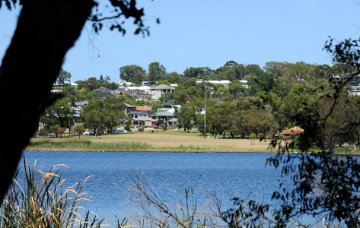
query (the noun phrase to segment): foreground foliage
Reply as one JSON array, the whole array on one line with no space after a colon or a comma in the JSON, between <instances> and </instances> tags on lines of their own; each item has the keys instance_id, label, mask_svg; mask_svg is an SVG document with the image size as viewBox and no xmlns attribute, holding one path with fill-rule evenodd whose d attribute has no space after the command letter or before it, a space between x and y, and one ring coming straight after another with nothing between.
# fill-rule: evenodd
<instances>
[{"instance_id":1,"label":"foreground foliage","mask_svg":"<svg viewBox=\"0 0 360 228\"><path fill-rule=\"evenodd\" d=\"M3 201L3 205L0 214L0 226L3 227L81 227L99 227L103 221L94 216L88 211L83 213L81 210L81 201L89 200L83 191L87 179L80 183L80 182L68 187L64 186L66 180L60 176L58 168L65 165L60 165L53 167L48 172L43 172L38 169L36 162L32 166L24 162L23 168L24 172L18 170L8 193ZM81 214L85 214L84 218L81 217Z\"/></svg>"}]
</instances>

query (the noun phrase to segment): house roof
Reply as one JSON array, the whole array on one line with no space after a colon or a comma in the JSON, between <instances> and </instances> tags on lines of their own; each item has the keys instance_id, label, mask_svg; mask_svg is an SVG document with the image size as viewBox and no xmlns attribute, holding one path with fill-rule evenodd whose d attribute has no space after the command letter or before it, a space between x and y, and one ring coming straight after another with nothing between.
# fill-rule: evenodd
<instances>
[{"instance_id":1,"label":"house roof","mask_svg":"<svg viewBox=\"0 0 360 228\"><path fill-rule=\"evenodd\" d=\"M131 111L130 113L129 111L129 114L136 115L148 115L148 113L146 112L135 111Z\"/></svg>"},{"instance_id":2,"label":"house roof","mask_svg":"<svg viewBox=\"0 0 360 228\"><path fill-rule=\"evenodd\" d=\"M101 87L92 91L97 92L110 92L111 94L111 90L107 88L103 87Z\"/></svg>"},{"instance_id":3,"label":"house roof","mask_svg":"<svg viewBox=\"0 0 360 228\"><path fill-rule=\"evenodd\" d=\"M171 107L175 104L172 102L167 102L162 104L164 105L162 106L167 107Z\"/></svg>"},{"instance_id":4,"label":"house roof","mask_svg":"<svg viewBox=\"0 0 360 228\"><path fill-rule=\"evenodd\" d=\"M144 106L135 106L137 111L146 111L144 112L148 111L152 111L152 106L148 106L146 105Z\"/></svg>"},{"instance_id":5,"label":"house roof","mask_svg":"<svg viewBox=\"0 0 360 228\"><path fill-rule=\"evenodd\" d=\"M164 84L159 84L161 85L151 87L151 90L158 90L169 89L173 89L175 88Z\"/></svg>"},{"instance_id":6,"label":"house roof","mask_svg":"<svg viewBox=\"0 0 360 228\"><path fill-rule=\"evenodd\" d=\"M168 112L157 112L152 115L153 116L174 116L174 113Z\"/></svg>"},{"instance_id":7,"label":"house roof","mask_svg":"<svg viewBox=\"0 0 360 228\"><path fill-rule=\"evenodd\" d=\"M135 108L136 106L131 105L127 103L125 103L125 106L128 108Z\"/></svg>"},{"instance_id":8,"label":"house roof","mask_svg":"<svg viewBox=\"0 0 360 228\"><path fill-rule=\"evenodd\" d=\"M92 91L96 93L96 96L101 97L108 97L113 95L112 91L110 89L103 87L101 87Z\"/></svg>"}]
</instances>

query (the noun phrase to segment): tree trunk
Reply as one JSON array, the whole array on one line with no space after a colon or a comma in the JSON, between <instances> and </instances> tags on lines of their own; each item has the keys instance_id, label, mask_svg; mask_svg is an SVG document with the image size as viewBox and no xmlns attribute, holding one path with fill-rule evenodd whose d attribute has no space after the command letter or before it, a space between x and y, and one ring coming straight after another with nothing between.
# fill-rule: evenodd
<instances>
[{"instance_id":1,"label":"tree trunk","mask_svg":"<svg viewBox=\"0 0 360 228\"><path fill-rule=\"evenodd\" d=\"M39 117L43 112L45 108L55 100L55 96L51 96L51 88L57 77L66 53L73 45L78 38L94 4L92 0L33 0L31 1L25 1L18 20L17 27L9 47L3 59L0 71L0 97L2 106L4 109L0 114L0 118L3 123L3 129L0 133L0 137L2 144L2 161L0 167L0 193L2 200L9 186L23 151L38 128ZM20 130L21 134L17 134Z\"/></svg>"}]
</instances>

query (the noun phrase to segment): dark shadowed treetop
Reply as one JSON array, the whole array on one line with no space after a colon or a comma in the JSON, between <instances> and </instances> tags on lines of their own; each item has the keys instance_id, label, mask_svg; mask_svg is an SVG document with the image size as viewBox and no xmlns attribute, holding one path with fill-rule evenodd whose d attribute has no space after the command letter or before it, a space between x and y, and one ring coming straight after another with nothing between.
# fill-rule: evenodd
<instances>
[{"instance_id":1,"label":"dark shadowed treetop","mask_svg":"<svg viewBox=\"0 0 360 228\"><path fill-rule=\"evenodd\" d=\"M166 70L164 66L158 62L153 62L149 64L148 75L148 80L154 83L158 80L163 79L166 75Z\"/></svg>"},{"instance_id":2,"label":"dark shadowed treetop","mask_svg":"<svg viewBox=\"0 0 360 228\"><path fill-rule=\"evenodd\" d=\"M245 66L242 64L238 64L237 62L233 61L228 61L221 67L217 69L216 70L217 79L221 80L224 79L230 80L241 79L244 77L245 73Z\"/></svg>"},{"instance_id":3,"label":"dark shadowed treetop","mask_svg":"<svg viewBox=\"0 0 360 228\"><path fill-rule=\"evenodd\" d=\"M187 77L207 78L213 75L215 71L208 67L190 67L185 70L183 74L186 78Z\"/></svg>"}]
</instances>

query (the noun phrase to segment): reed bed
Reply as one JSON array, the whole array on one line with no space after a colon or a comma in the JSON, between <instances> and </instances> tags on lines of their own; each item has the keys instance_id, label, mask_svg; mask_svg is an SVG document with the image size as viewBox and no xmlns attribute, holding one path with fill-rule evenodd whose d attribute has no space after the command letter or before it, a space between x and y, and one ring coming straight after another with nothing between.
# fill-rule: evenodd
<instances>
[{"instance_id":1,"label":"reed bed","mask_svg":"<svg viewBox=\"0 0 360 228\"><path fill-rule=\"evenodd\" d=\"M140 151L151 150L151 145L145 143L137 142L94 142L85 140L71 141L63 141L45 140L43 141L39 141L33 142L28 146L26 150L31 151L46 150L53 151L57 150L80 151Z\"/></svg>"}]
</instances>

